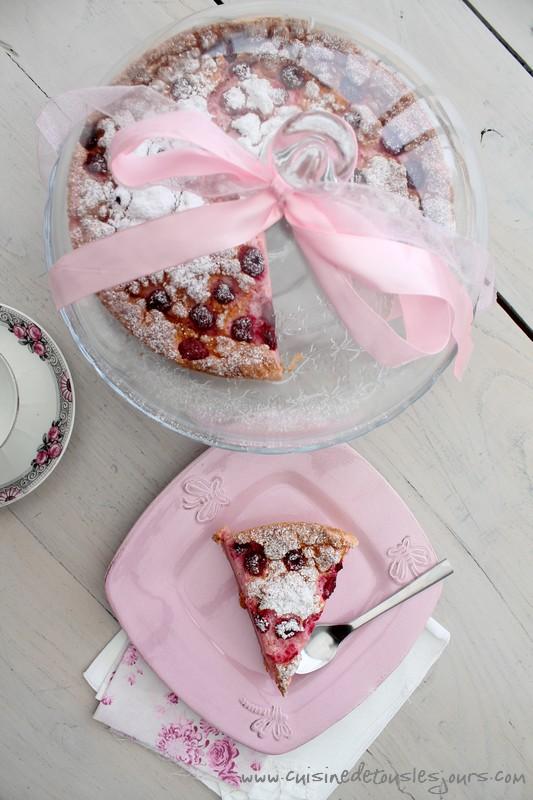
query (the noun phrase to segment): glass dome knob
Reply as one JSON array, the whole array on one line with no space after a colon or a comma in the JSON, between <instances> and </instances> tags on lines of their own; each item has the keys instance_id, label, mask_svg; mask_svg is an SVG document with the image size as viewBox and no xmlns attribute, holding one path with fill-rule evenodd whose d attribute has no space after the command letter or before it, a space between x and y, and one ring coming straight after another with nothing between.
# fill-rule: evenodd
<instances>
[{"instance_id":1,"label":"glass dome knob","mask_svg":"<svg viewBox=\"0 0 533 800\"><path fill-rule=\"evenodd\" d=\"M316 190L331 189L340 184L348 181L352 177L357 161L358 150L357 141L352 128L341 118L331 113L320 111L301 112L287 120L275 134L271 150L273 162L281 178L296 190Z\"/></svg>"}]
</instances>

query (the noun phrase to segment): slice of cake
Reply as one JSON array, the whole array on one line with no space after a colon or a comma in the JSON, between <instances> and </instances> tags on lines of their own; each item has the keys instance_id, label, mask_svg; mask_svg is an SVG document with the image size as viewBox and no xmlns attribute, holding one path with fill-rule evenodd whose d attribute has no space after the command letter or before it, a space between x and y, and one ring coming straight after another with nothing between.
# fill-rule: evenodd
<instances>
[{"instance_id":1,"label":"slice of cake","mask_svg":"<svg viewBox=\"0 0 533 800\"><path fill-rule=\"evenodd\" d=\"M227 527L218 531L213 538L222 545L232 567L239 586L241 604L250 614L261 648L266 668L284 696L300 662L300 655L324 609L325 602L335 589L338 571L343 567L343 560L350 548L357 545L357 539L344 531L315 523L301 522L281 522L233 533Z\"/></svg>"},{"instance_id":2,"label":"slice of cake","mask_svg":"<svg viewBox=\"0 0 533 800\"><path fill-rule=\"evenodd\" d=\"M189 262L185 267L176 267L99 293L100 300L130 331L154 350L186 367L221 376L276 380L282 377L282 368L278 352L266 250L262 236L251 244Z\"/></svg>"}]
</instances>

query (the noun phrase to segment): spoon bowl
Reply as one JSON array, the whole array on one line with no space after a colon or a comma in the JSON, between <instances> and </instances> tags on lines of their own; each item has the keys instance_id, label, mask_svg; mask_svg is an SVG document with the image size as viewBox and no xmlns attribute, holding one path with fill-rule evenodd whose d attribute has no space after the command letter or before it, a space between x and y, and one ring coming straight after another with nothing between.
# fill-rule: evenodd
<instances>
[{"instance_id":1,"label":"spoon bowl","mask_svg":"<svg viewBox=\"0 0 533 800\"><path fill-rule=\"evenodd\" d=\"M444 579L454 572L448 559L443 559L428 570L420 575L374 607L368 610L351 622L337 625L317 625L314 629L308 642L301 654L301 659L296 674L307 674L325 666L334 658L342 641L359 628L377 617Z\"/></svg>"}]
</instances>

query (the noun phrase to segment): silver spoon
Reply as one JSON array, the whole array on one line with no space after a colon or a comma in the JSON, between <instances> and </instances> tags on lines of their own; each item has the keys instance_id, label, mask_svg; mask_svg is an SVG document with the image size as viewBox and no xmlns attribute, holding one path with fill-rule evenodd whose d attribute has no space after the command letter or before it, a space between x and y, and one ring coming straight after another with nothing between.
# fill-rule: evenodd
<instances>
[{"instance_id":1,"label":"silver spoon","mask_svg":"<svg viewBox=\"0 0 533 800\"><path fill-rule=\"evenodd\" d=\"M374 607L368 610L351 622L333 625L322 624L316 626L305 648L302 652L297 674L307 674L323 667L333 659L341 642L354 631L377 617L444 579L453 573L453 569L447 559L443 559L428 570Z\"/></svg>"}]
</instances>

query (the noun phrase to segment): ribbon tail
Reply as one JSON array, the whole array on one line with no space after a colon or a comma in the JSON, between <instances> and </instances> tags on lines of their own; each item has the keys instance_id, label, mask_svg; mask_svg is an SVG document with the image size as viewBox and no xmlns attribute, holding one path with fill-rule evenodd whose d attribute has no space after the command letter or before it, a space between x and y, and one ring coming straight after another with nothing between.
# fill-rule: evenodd
<instances>
[{"instance_id":1,"label":"ribbon tail","mask_svg":"<svg viewBox=\"0 0 533 800\"><path fill-rule=\"evenodd\" d=\"M415 347L392 328L388 321L375 311L357 291L347 275L335 268L334 263L320 257L299 232L295 230L295 237L308 262L312 268L316 279L353 339L378 362L387 367L401 366L427 354ZM449 334L442 339L443 348L449 340Z\"/></svg>"},{"instance_id":2,"label":"ribbon tail","mask_svg":"<svg viewBox=\"0 0 533 800\"><path fill-rule=\"evenodd\" d=\"M387 366L398 366L412 361L422 356L433 355L443 350L453 337L459 349L455 365L455 374L459 378L467 363L472 347L471 339L472 305L466 291L452 273L446 263L436 256L417 247L394 241L330 230L316 230L302 226L291 214L290 220L296 238L319 282L351 334L376 360ZM358 293L350 278L355 278L363 285L382 293L398 295L406 334L405 339L379 314Z\"/></svg>"},{"instance_id":3,"label":"ribbon tail","mask_svg":"<svg viewBox=\"0 0 533 800\"><path fill-rule=\"evenodd\" d=\"M237 246L257 236L280 219L281 214L274 194L267 189L244 199L210 204L169 215L122 231L82 246L70 252L57 261L49 273L50 284L56 307L61 308L102 290L220 251Z\"/></svg>"}]
</instances>

